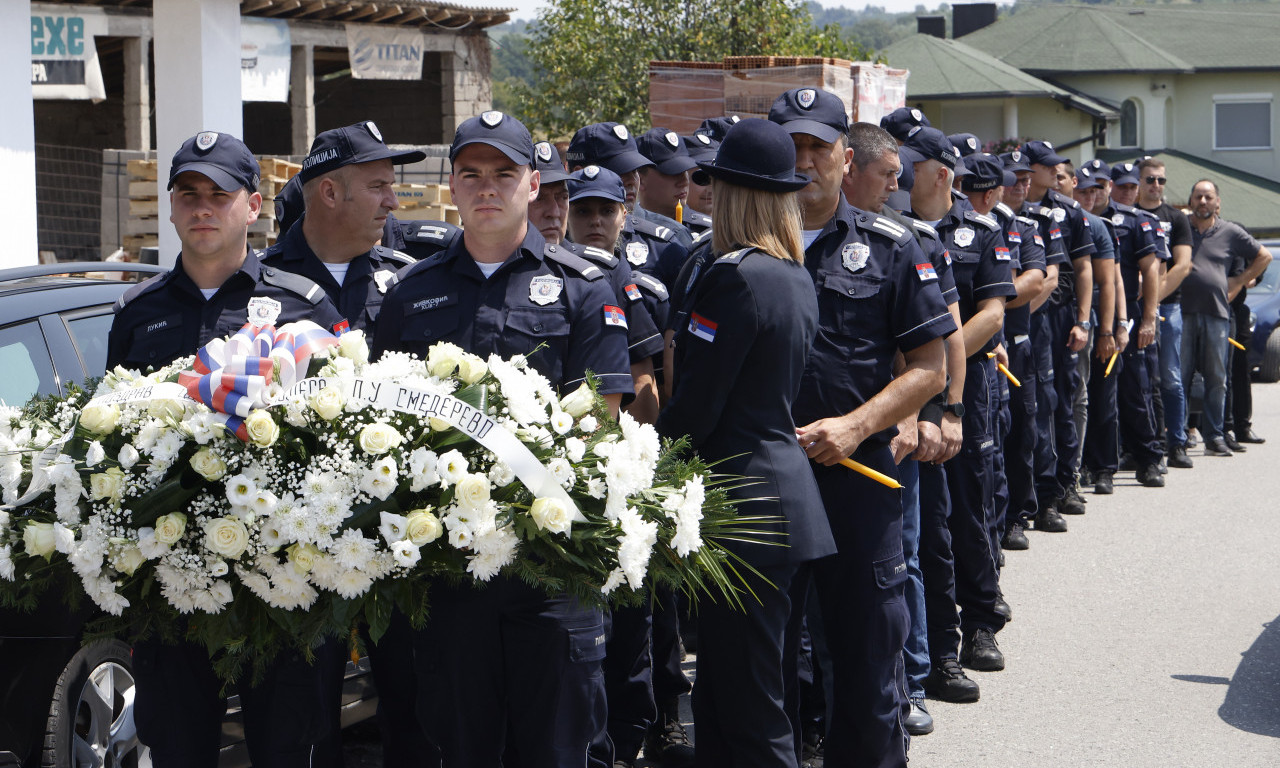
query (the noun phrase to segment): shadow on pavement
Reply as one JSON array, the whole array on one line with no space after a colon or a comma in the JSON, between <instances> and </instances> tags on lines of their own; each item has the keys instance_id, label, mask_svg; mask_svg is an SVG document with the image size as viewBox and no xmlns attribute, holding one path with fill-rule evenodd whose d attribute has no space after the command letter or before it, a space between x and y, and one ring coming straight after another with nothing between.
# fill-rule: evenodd
<instances>
[{"instance_id":1,"label":"shadow on pavement","mask_svg":"<svg viewBox=\"0 0 1280 768\"><path fill-rule=\"evenodd\" d=\"M1240 664L1230 682L1223 705L1219 708L1219 716L1229 725L1250 733L1280 738L1280 617L1264 625L1264 631L1244 654Z\"/></svg>"}]
</instances>

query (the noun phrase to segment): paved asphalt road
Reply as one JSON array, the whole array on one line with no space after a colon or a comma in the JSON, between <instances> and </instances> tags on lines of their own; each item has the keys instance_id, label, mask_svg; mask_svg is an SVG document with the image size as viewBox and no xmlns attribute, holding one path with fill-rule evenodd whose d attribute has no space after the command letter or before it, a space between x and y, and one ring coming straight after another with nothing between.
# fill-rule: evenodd
<instances>
[{"instance_id":1,"label":"paved asphalt road","mask_svg":"<svg viewBox=\"0 0 1280 768\"><path fill-rule=\"evenodd\" d=\"M1165 489L1143 489L1128 472L1116 479L1114 496L1089 498L1086 516L1070 518L1067 534L1030 533L1031 550L1008 553L1002 585L1015 619L997 636L1008 663L1003 673L968 673L982 685L981 701L971 704L927 703L936 721L935 733L913 740L909 758L913 768L989 767L1048 768L1273 768L1280 765L1280 385L1254 385L1255 430L1271 440L1231 458L1206 457L1193 448L1194 470L1170 470ZM376 730L367 726L348 739L347 766L378 766Z\"/></svg>"}]
</instances>

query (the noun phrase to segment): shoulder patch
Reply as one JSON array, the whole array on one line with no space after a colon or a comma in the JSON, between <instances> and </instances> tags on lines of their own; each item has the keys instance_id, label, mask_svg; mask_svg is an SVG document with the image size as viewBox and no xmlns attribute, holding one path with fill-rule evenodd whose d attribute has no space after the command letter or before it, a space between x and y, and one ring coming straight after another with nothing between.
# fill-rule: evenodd
<instances>
[{"instance_id":1,"label":"shoulder patch","mask_svg":"<svg viewBox=\"0 0 1280 768\"><path fill-rule=\"evenodd\" d=\"M861 214L856 220L858 227L865 230L876 232L889 238L899 245L904 245L913 240L914 234L901 225L886 217L876 214L869 214L868 220L864 222Z\"/></svg>"},{"instance_id":2,"label":"shoulder patch","mask_svg":"<svg viewBox=\"0 0 1280 768\"><path fill-rule=\"evenodd\" d=\"M713 237L713 229L707 229L700 232L691 234L692 242L695 247L701 244L705 241L709 242Z\"/></svg>"},{"instance_id":3,"label":"shoulder patch","mask_svg":"<svg viewBox=\"0 0 1280 768\"><path fill-rule=\"evenodd\" d=\"M565 267L582 277L591 281L601 279L605 273L597 266L585 258L573 252L567 248L547 243L544 252L544 257Z\"/></svg>"},{"instance_id":4,"label":"shoulder patch","mask_svg":"<svg viewBox=\"0 0 1280 768\"><path fill-rule=\"evenodd\" d=\"M633 215L629 217L634 231L660 240L664 242L671 242L675 234L670 228L662 226L648 220Z\"/></svg>"},{"instance_id":5,"label":"shoulder patch","mask_svg":"<svg viewBox=\"0 0 1280 768\"><path fill-rule=\"evenodd\" d=\"M713 262L713 266L723 264L736 266L740 264L743 259L747 255L754 249L750 248L745 248L739 250L730 252L723 255L718 258Z\"/></svg>"},{"instance_id":6,"label":"shoulder patch","mask_svg":"<svg viewBox=\"0 0 1280 768\"><path fill-rule=\"evenodd\" d=\"M325 292L317 283L303 276L272 267L264 267L261 274L263 282L288 291L301 297L314 306L327 298Z\"/></svg>"},{"instance_id":7,"label":"shoulder patch","mask_svg":"<svg viewBox=\"0 0 1280 768\"><path fill-rule=\"evenodd\" d=\"M996 205L994 210L998 211L1001 215L1007 219L1012 219L1016 217L1015 213L1006 203L1001 202Z\"/></svg>"},{"instance_id":8,"label":"shoulder patch","mask_svg":"<svg viewBox=\"0 0 1280 768\"><path fill-rule=\"evenodd\" d=\"M918 231L934 239L940 239L937 231L934 227L923 221L917 220L911 220L912 226Z\"/></svg>"},{"instance_id":9,"label":"shoulder patch","mask_svg":"<svg viewBox=\"0 0 1280 768\"><path fill-rule=\"evenodd\" d=\"M431 243L446 246L451 243L456 236L462 232L461 228L443 221L423 220L400 222L403 236L406 241Z\"/></svg>"},{"instance_id":10,"label":"shoulder patch","mask_svg":"<svg viewBox=\"0 0 1280 768\"><path fill-rule=\"evenodd\" d=\"M599 262L610 268L612 268L618 264L618 260L615 255L605 250L590 246L581 246L582 256L591 261Z\"/></svg>"},{"instance_id":11,"label":"shoulder patch","mask_svg":"<svg viewBox=\"0 0 1280 768\"><path fill-rule=\"evenodd\" d=\"M1001 228L996 219L988 215L979 213L974 210L966 210L964 213L964 219L980 224L990 230L997 231Z\"/></svg>"},{"instance_id":12,"label":"shoulder patch","mask_svg":"<svg viewBox=\"0 0 1280 768\"><path fill-rule=\"evenodd\" d=\"M657 279L647 274L640 272L633 272L632 275L633 280L636 285L643 288L660 300L665 301L669 299L669 294L665 285Z\"/></svg>"},{"instance_id":13,"label":"shoulder patch","mask_svg":"<svg viewBox=\"0 0 1280 768\"><path fill-rule=\"evenodd\" d=\"M159 289L172 273L162 273L148 279L130 288L119 297L113 306L113 313L117 313L136 298Z\"/></svg>"},{"instance_id":14,"label":"shoulder patch","mask_svg":"<svg viewBox=\"0 0 1280 768\"><path fill-rule=\"evenodd\" d=\"M404 252L383 246L376 246L375 249L380 259L384 261L394 262L401 267L415 263L417 260Z\"/></svg>"},{"instance_id":15,"label":"shoulder patch","mask_svg":"<svg viewBox=\"0 0 1280 768\"><path fill-rule=\"evenodd\" d=\"M1018 221L1029 226L1038 226L1038 222L1031 218L1026 216L1020 215L1016 217Z\"/></svg>"}]
</instances>

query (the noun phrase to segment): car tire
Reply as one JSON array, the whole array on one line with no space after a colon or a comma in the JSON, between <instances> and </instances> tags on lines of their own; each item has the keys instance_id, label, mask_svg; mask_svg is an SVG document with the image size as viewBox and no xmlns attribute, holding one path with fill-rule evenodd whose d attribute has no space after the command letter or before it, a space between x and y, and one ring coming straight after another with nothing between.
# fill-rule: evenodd
<instances>
[{"instance_id":1,"label":"car tire","mask_svg":"<svg viewBox=\"0 0 1280 768\"><path fill-rule=\"evenodd\" d=\"M117 640L105 640L92 643L80 649L66 665L56 685L49 711L41 763L41 768L87 768L91 766L118 766L122 768L151 768L150 752L138 739L133 719L135 687L129 646Z\"/></svg>"},{"instance_id":2,"label":"car tire","mask_svg":"<svg viewBox=\"0 0 1280 768\"><path fill-rule=\"evenodd\" d=\"M1265 383L1272 383L1280 381L1280 328L1273 331L1268 338L1259 368L1258 381Z\"/></svg>"}]
</instances>

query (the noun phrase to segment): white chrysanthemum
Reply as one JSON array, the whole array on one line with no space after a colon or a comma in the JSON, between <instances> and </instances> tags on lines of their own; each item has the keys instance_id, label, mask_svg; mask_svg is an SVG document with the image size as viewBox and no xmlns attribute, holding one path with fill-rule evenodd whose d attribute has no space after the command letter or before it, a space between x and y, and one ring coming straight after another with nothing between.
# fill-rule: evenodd
<instances>
[{"instance_id":1,"label":"white chrysanthemum","mask_svg":"<svg viewBox=\"0 0 1280 768\"><path fill-rule=\"evenodd\" d=\"M625 575L621 568L615 568L609 574L601 588L602 593L606 595L610 594L625 581Z\"/></svg>"},{"instance_id":2,"label":"white chrysanthemum","mask_svg":"<svg viewBox=\"0 0 1280 768\"><path fill-rule=\"evenodd\" d=\"M241 582L247 587L260 599L264 601L268 600L271 590L271 585L269 579L257 570L251 570L237 564L235 571Z\"/></svg>"},{"instance_id":3,"label":"white chrysanthemum","mask_svg":"<svg viewBox=\"0 0 1280 768\"><path fill-rule=\"evenodd\" d=\"M11 581L15 578L15 567L11 557L11 547L8 543L0 546L0 578Z\"/></svg>"},{"instance_id":4,"label":"white chrysanthemum","mask_svg":"<svg viewBox=\"0 0 1280 768\"><path fill-rule=\"evenodd\" d=\"M231 602L233 598L233 593L229 584L226 581L220 580L213 583L208 592L209 596L216 604L219 610L212 612L217 613Z\"/></svg>"},{"instance_id":5,"label":"white chrysanthemum","mask_svg":"<svg viewBox=\"0 0 1280 768\"><path fill-rule=\"evenodd\" d=\"M548 420L547 408L539 402L537 385L526 372L519 369L496 355L491 355L488 361L489 371L498 381L509 412L513 418L523 425L545 424Z\"/></svg>"},{"instance_id":6,"label":"white chrysanthemum","mask_svg":"<svg viewBox=\"0 0 1280 768\"><path fill-rule=\"evenodd\" d=\"M642 586L653 547L656 543L658 526L656 522L646 521L634 508L626 508L618 518L623 532L619 539L618 562L633 590L639 590Z\"/></svg>"},{"instance_id":7,"label":"white chrysanthemum","mask_svg":"<svg viewBox=\"0 0 1280 768\"><path fill-rule=\"evenodd\" d=\"M373 579L370 575L359 570L349 569L338 574L334 582L334 590L343 597L349 599L355 599L366 593L373 584Z\"/></svg>"},{"instance_id":8,"label":"white chrysanthemum","mask_svg":"<svg viewBox=\"0 0 1280 768\"><path fill-rule=\"evenodd\" d=\"M349 529L336 539L330 548L330 552L340 565L349 569L364 569L377 550L375 542L364 537L359 530Z\"/></svg>"},{"instance_id":9,"label":"white chrysanthemum","mask_svg":"<svg viewBox=\"0 0 1280 768\"><path fill-rule=\"evenodd\" d=\"M313 470L306 473L304 477L302 491L305 496L318 496L337 492L340 487L340 481L332 475L326 472Z\"/></svg>"},{"instance_id":10,"label":"white chrysanthemum","mask_svg":"<svg viewBox=\"0 0 1280 768\"><path fill-rule=\"evenodd\" d=\"M180 434L173 430L165 429L155 444L151 452L153 462L161 462L172 463L177 457L184 443Z\"/></svg>"},{"instance_id":11,"label":"white chrysanthemum","mask_svg":"<svg viewBox=\"0 0 1280 768\"><path fill-rule=\"evenodd\" d=\"M586 434L594 433L599 428L599 422L593 415L588 415L581 418L578 423L579 429Z\"/></svg>"},{"instance_id":12,"label":"white chrysanthemum","mask_svg":"<svg viewBox=\"0 0 1280 768\"><path fill-rule=\"evenodd\" d=\"M251 506L254 501L258 490L257 485L245 472L229 478L225 483L227 499L232 505L241 506Z\"/></svg>"},{"instance_id":13,"label":"white chrysanthemum","mask_svg":"<svg viewBox=\"0 0 1280 768\"><path fill-rule=\"evenodd\" d=\"M604 499L607 494L607 486L603 479L599 477L592 477L587 482L587 492L590 497L597 499Z\"/></svg>"},{"instance_id":14,"label":"white chrysanthemum","mask_svg":"<svg viewBox=\"0 0 1280 768\"><path fill-rule=\"evenodd\" d=\"M676 529L670 540L670 544L677 555L683 557L701 548L702 542L700 534L702 515L702 509L705 499L705 489L700 475L686 482L682 494L678 494L679 502L674 514L668 510L668 516L676 519Z\"/></svg>"},{"instance_id":15,"label":"white chrysanthemum","mask_svg":"<svg viewBox=\"0 0 1280 768\"><path fill-rule=\"evenodd\" d=\"M480 581L487 581L499 573L501 569L513 561L519 541L518 537L507 527L494 529L477 536L471 546L475 554L468 558L467 571Z\"/></svg>"}]
</instances>

